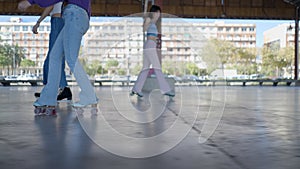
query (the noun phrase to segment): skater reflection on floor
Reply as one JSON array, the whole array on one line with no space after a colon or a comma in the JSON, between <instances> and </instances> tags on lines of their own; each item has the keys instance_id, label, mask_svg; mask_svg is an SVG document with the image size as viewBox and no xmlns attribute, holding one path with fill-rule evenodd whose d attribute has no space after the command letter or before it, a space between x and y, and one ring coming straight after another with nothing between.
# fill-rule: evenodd
<instances>
[{"instance_id":1,"label":"skater reflection on floor","mask_svg":"<svg viewBox=\"0 0 300 169\"><path fill-rule=\"evenodd\" d=\"M34 146L40 146L40 149L43 150L40 158L44 158L48 159L39 161L43 169L64 168L88 168L84 165L88 164L88 158L81 158L80 159L81 154L89 154L93 149L94 143L87 137L85 131L84 133L82 127L79 122L73 123L79 119L72 112L72 106L68 105L62 108L58 107L57 110L60 115L58 118L46 118L43 116L36 116L34 120L35 121L35 125L39 130L40 144ZM69 128L72 127L72 131L70 134ZM81 160L72 160L77 158Z\"/></svg>"}]
</instances>

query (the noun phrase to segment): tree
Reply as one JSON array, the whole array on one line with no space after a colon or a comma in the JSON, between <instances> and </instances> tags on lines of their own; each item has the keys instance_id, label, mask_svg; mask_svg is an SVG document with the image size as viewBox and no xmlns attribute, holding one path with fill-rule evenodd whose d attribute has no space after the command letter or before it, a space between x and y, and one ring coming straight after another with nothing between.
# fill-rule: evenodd
<instances>
[{"instance_id":1,"label":"tree","mask_svg":"<svg viewBox=\"0 0 300 169\"><path fill-rule=\"evenodd\" d=\"M142 66L140 64L136 64L134 68L131 70L131 74L134 75L138 75L141 70L142 70Z\"/></svg>"},{"instance_id":2,"label":"tree","mask_svg":"<svg viewBox=\"0 0 300 169\"><path fill-rule=\"evenodd\" d=\"M166 74L170 74L174 75L175 73L175 68L176 70L174 62L170 61L164 61L162 65L162 72Z\"/></svg>"},{"instance_id":3,"label":"tree","mask_svg":"<svg viewBox=\"0 0 300 169\"><path fill-rule=\"evenodd\" d=\"M245 74L249 75L252 74L256 74L257 72L256 54L256 49L249 48L245 49L244 48L240 48L236 50L236 57L234 57L232 61L235 69L237 69L238 74Z\"/></svg>"},{"instance_id":4,"label":"tree","mask_svg":"<svg viewBox=\"0 0 300 169\"><path fill-rule=\"evenodd\" d=\"M279 44L275 44L268 46L264 46L264 47L262 51L263 60L262 69L263 73L269 76L274 77L278 77L283 75L284 69L286 70L291 69L291 65L293 64L293 60L294 56L293 51L294 50L293 47L289 47L283 48L280 49Z\"/></svg>"},{"instance_id":5,"label":"tree","mask_svg":"<svg viewBox=\"0 0 300 169\"><path fill-rule=\"evenodd\" d=\"M108 62L107 60L106 67L107 69L113 67L117 67L119 64L120 63L116 60L109 60Z\"/></svg>"},{"instance_id":6,"label":"tree","mask_svg":"<svg viewBox=\"0 0 300 169\"><path fill-rule=\"evenodd\" d=\"M97 74L106 74L107 72L106 68L105 70L104 68L101 64L99 66L98 64L97 71L96 70Z\"/></svg>"},{"instance_id":7,"label":"tree","mask_svg":"<svg viewBox=\"0 0 300 169\"><path fill-rule=\"evenodd\" d=\"M209 74L218 68L224 68L225 64L230 63L233 61L236 55L236 49L233 45L233 44L229 42L216 39L210 39L206 44L203 49L203 50L200 54L200 56L202 56L204 62L206 63L207 67L207 73Z\"/></svg>"},{"instance_id":8,"label":"tree","mask_svg":"<svg viewBox=\"0 0 300 169\"><path fill-rule=\"evenodd\" d=\"M285 74L290 76L291 77L292 77L292 73L294 64L294 47L290 47L292 46L289 47L281 48L279 51L278 55L277 64L276 64L278 68L277 76L283 77Z\"/></svg>"},{"instance_id":9,"label":"tree","mask_svg":"<svg viewBox=\"0 0 300 169\"><path fill-rule=\"evenodd\" d=\"M29 59L23 59L20 64L21 67L31 67L35 66L35 62Z\"/></svg>"},{"instance_id":10,"label":"tree","mask_svg":"<svg viewBox=\"0 0 300 169\"><path fill-rule=\"evenodd\" d=\"M217 57L219 57L221 62L222 68L224 68L224 65L227 63L231 63L234 59L236 55L236 47L234 47L232 43L227 41L218 40L216 39L212 39L213 44L214 42L216 53L217 51Z\"/></svg>"},{"instance_id":11,"label":"tree","mask_svg":"<svg viewBox=\"0 0 300 169\"><path fill-rule=\"evenodd\" d=\"M210 40L209 40L203 48L202 52L199 54L202 58L202 60L206 63L207 67L207 73L209 74L219 67L220 63L221 65L220 59L217 55L216 49L214 41Z\"/></svg>"},{"instance_id":12,"label":"tree","mask_svg":"<svg viewBox=\"0 0 300 169\"><path fill-rule=\"evenodd\" d=\"M25 58L25 53L24 49L18 46L19 45L15 45L3 44L5 45L0 45L0 64L3 68L6 67L7 67L8 71L8 73L10 68L13 69L19 67L22 60L23 59Z\"/></svg>"},{"instance_id":13,"label":"tree","mask_svg":"<svg viewBox=\"0 0 300 169\"><path fill-rule=\"evenodd\" d=\"M186 67L188 71L188 74L197 75L198 77L198 73L199 69L195 63L188 63L187 62Z\"/></svg>"},{"instance_id":14,"label":"tree","mask_svg":"<svg viewBox=\"0 0 300 169\"><path fill-rule=\"evenodd\" d=\"M119 64L120 63L116 60L110 60L108 61L107 62L105 68L112 73L115 73L116 70Z\"/></svg>"},{"instance_id":15,"label":"tree","mask_svg":"<svg viewBox=\"0 0 300 169\"><path fill-rule=\"evenodd\" d=\"M87 63L86 59L80 58L80 61L84 68L86 72L89 76L95 76L97 74L104 74L108 72L102 67L102 66L100 62L101 61L95 60L90 64Z\"/></svg>"}]
</instances>

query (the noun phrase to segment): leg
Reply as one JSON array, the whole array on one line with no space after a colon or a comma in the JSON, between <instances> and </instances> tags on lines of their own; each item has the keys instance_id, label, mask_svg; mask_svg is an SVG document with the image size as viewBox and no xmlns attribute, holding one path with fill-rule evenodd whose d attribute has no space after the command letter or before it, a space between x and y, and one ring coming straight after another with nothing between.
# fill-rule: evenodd
<instances>
[{"instance_id":1,"label":"leg","mask_svg":"<svg viewBox=\"0 0 300 169\"><path fill-rule=\"evenodd\" d=\"M44 62L43 67L43 84L46 85L47 83L48 74L49 68L49 53L50 53L49 51ZM50 50L50 47L49 48Z\"/></svg>"},{"instance_id":2,"label":"leg","mask_svg":"<svg viewBox=\"0 0 300 169\"><path fill-rule=\"evenodd\" d=\"M57 38L50 52L49 57L50 58L49 63L49 67L47 83L45 87L43 89L41 93L41 97L36 101L38 104L43 105L53 106L57 104L57 95L59 84L60 77L61 73L61 66L56 66L62 64L63 48L63 41L64 29L63 29Z\"/></svg>"},{"instance_id":3,"label":"leg","mask_svg":"<svg viewBox=\"0 0 300 169\"><path fill-rule=\"evenodd\" d=\"M50 23L51 21L50 25L51 23L51 28L49 36L49 46L47 55L43 65L43 84L46 85L47 83L49 67L49 55L51 50L52 50L54 43L56 40L58 35L62 28L61 26L61 28L57 27L57 23L56 18L52 17L51 16L51 20Z\"/></svg>"},{"instance_id":4,"label":"leg","mask_svg":"<svg viewBox=\"0 0 300 169\"><path fill-rule=\"evenodd\" d=\"M164 76L162 72L160 63L158 57L157 53L156 48L150 48L151 49L147 49L146 52L147 55L146 56L154 69L154 71L156 75L160 88L162 93L166 93L171 91L171 89ZM154 44L156 47L156 44L153 40L151 46L153 47Z\"/></svg>"},{"instance_id":5,"label":"leg","mask_svg":"<svg viewBox=\"0 0 300 169\"><path fill-rule=\"evenodd\" d=\"M79 96L80 100L80 103L85 105L97 103L97 98L92 85L91 84L89 79L82 66L78 60L78 56L82 37L89 28L89 20L86 11L81 8L71 8L67 6L64 11L63 16L65 20L65 24L64 28L65 32L64 37L64 49L66 60L69 66L75 77L78 84L81 89Z\"/></svg>"},{"instance_id":6,"label":"leg","mask_svg":"<svg viewBox=\"0 0 300 169\"><path fill-rule=\"evenodd\" d=\"M55 37L55 41L57 37L60 32L64 26L64 20L62 18L58 17L54 17L50 20L52 20L51 25L51 29L53 29L53 33ZM66 76L65 71L65 57L63 57L62 60L61 76L60 85L59 83L59 88L63 89L63 88L67 86Z\"/></svg>"},{"instance_id":7,"label":"leg","mask_svg":"<svg viewBox=\"0 0 300 169\"><path fill-rule=\"evenodd\" d=\"M143 65L142 71L139 74L137 80L134 85L132 91L139 93L141 93L141 91L147 78L149 71L150 62L147 56L148 54L146 50L144 50Z\"/></svg>"},{"instance_id":8,"label":"leg","mask_svg":"<svg viewBox=\"0 0 300 169\"><path fill-rule=\"evenodd\" d=\"M66 78L65 69L65 58L63 55L62 62L62 67L61 65L62 69L61 67L62 72L61 70L61 76L59 88L63 89L64 87L68 86Z\"/></svg>"}]
</instances>

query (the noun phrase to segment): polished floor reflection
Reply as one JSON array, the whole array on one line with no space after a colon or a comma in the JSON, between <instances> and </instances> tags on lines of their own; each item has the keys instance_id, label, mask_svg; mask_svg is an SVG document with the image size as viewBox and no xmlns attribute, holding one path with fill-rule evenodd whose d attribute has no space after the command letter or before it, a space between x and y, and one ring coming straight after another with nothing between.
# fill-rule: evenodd
<instances>
[{"instance_id":1,"label":"polished floor reflection","mask_svg":"<svg viewBox=\"0 0 300 169\"><path fill-rule=\"evenodd\" d=\"M87 168L92 169L100 168L111 169L163 169L167 168L182 169L198 169L202 168L213 169L296 169L300 168L300 88L296 87L194 87L176 87L176 97L172 99L163 96L156 90L151 93L145 93L145 98L140 98L129 96L129 88L116 86L110 87L96 87L95 89L100 100L98 116L91 114L87 108L82 115L77 116L68 102L60 102L57 108L58 117L34 117L32 104L35 99L32 93L40 91L40 87L15 86L6 87L0 87L0 169L34 168L47 169L62 169L66 168L79 169ZM77 87L71 87L76 98L78 91Z\"/></svg>"}]
</instances>

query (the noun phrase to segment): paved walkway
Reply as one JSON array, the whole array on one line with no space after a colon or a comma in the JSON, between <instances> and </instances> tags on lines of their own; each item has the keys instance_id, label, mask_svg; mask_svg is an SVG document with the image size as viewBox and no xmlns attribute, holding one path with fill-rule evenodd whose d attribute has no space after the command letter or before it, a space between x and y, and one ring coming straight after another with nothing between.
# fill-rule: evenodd
<instances>
[{"instance_id":1,"label":"paved walkway","mask_svg":"<svg viewBox=\"0 0 300 169\"><path fill-rule=\"evenodd\" d=\"M58 117L34 117L32 104L35 99L32 94L36 91L40 91L41 87L13 86L11 87L0 87L0 169L68 169L97 169L101 168L110 169L216 169L300 169L300 87L176 87L176 97L172 100L166 97L162 97L159 91L154 91L141 99L129 96L128 87L95 87L100 100L98 116L91 115L88 108L83 114L78 116L67 102L59 103L57 110ZM73 86L72 91L77 95L78 89Z\"/></svg>"}]
</instances>

